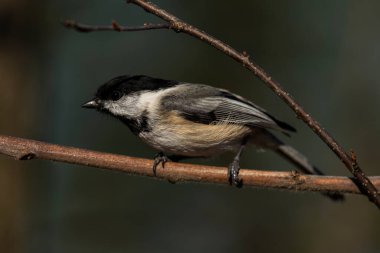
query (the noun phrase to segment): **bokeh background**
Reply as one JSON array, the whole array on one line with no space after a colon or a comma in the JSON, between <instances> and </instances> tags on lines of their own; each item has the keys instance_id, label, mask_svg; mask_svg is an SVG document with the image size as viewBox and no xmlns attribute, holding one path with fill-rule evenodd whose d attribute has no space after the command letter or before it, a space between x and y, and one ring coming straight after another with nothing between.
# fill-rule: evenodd
<instances>
[{"instance_id":1,"label":"bokeh background","mask_svg":"<svg viewBox=\"0 0 380 253\"><path fill-rule=\"evenodd\" d=\"M362 196L348 196L346 203L334 203L318 194L256 189L245 189L199 184L176 184L91 168L44 161L17 162L0 155L0 252L286 252L380 252L380 217L377 209ZM123 74L145 74L170 79L211 84L243 95L296 127L299 133L285 140L297 147L329 175L348 175L345 168L326 146L301 122L287 106L247 70L215 49L186 35L164 30L129 33L108 32L83 34L63 28L60 22L66 18L93 24L109 24L113 18L121 24L135 25L160 21L134 5L126 5L124 1L76 0L43 0L36 2L24 0L1 0L0 6L0 133L61 144L152 159L155 152L132 135L122 123L92 111L81 109L80 105L93 95L97 87L112 77ZM155 0L157 4L241 50L245 50L276 79L325 127L348 149L354 149L364 170L370 175L379 175L380 105L380 24L380 1L329 0L245 1L195 0L191 1ZM269 152L257 152L251 149L245 152L241 167L261 169L292 170L291 165ZM227 157L193 162L220 165L226 165L231 160Z\"/></svg>"}]
</instances>

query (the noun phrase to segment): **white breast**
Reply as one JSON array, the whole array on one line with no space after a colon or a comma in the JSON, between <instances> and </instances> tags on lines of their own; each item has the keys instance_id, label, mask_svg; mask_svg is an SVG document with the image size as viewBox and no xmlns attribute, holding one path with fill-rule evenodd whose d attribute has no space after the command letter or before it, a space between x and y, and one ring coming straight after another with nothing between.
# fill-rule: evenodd
<instances>
[{"instance_id":1,"label":"white breast","mask_svg":"<svg viewBox=\"0 0 380 253\"><path fill-rule=\"evenodd\" d=\"M139 137L152 147L165 153L187 156L198 157L207 157L217 155L226 151L233 150L237 150L241 144L244 137L251 133L251 129L245 126L233 125L210 125L192 122L179 117L175 112L171 112L155 122L150 132L143 132L139 134Z\"/></svg>"}]
</instances>

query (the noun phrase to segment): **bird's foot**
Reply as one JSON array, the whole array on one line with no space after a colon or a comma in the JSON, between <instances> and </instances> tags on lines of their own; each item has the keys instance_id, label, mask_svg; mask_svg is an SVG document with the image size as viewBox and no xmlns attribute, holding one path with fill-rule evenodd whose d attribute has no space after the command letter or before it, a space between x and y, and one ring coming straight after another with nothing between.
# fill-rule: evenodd
<instances>
[{"instance_id":1,"label":"bird's foot","mask_svg":"<svg viewBox=\"0 0 380 253\"><path fill-rule=\"evenodd\" d=\"M164 168L165 164L168 160L168 157L162 152L160 152L155 155L154 159L153 168L152 166L154 176L156 176L156 171L157 167L160 163L162 164L162 168Z\"/></svg>"},{"instance_id":2,"label":"bird's foot","mask_svg":"<svg viewBox=\"0 0 380 253\"><path fill-rule=\"evenodd\" d=\"M229 165L228 170L228 180L231 186L233 183L236 187L241 188L243 184L243 180L238 178L240 168L239 161L238 159L234 159L232 163Z\"/></svg>"}]
</instances>

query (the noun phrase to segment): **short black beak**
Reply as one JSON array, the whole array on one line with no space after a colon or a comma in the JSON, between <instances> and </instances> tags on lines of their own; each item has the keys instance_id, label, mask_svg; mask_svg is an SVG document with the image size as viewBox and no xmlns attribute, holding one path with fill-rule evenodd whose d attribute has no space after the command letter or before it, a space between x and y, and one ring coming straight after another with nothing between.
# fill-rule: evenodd
<instances>
[{"instance_id":1,"label":"short black beak","mask_svg":"<svg viewBox=\"0 0 380 253\"><path fill-rule=\"evenodd\" d=\"M83 108L94 109L98 108L100 105L99 100L97 99L93 99L87 102L82 105Z\"/></svg>"}]
</instances>

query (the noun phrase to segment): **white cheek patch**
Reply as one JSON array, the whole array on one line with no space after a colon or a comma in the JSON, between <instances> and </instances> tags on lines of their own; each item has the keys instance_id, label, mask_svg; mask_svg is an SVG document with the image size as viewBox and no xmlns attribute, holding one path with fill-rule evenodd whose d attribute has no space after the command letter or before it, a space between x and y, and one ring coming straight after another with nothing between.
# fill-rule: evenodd
<instances>
[{"instance_id":1,"label":"white cheek patch","mask_svg":"<svg viewBox=\"0 0 380 253\"><path fill-rule=\"evenodd\" d=\"M161 90L159 91L149 91L139 92L135 94L131 95L126 95L121 98L117 101L106 101L104 104L104 108L114 115L117 116L122 116L132 118L137 118L144 114L144 111L155 112L159 106L160 98L166 94L167 90Z\"/></svg>"},{"instance_id":2,"label":"white cheek patch","mask_svg":"<svg viewBox=\"0 0 380 253\"><path fill-rule=\"evenodd\" d=\"M161 91L156 91L146 92L140 95L139 100L138 98L137 106L141 111L142 112L145 110L151 111L155 111L161 98L167 91L163 90L159 90Z\"/></svg>"},{"instance_id":3,"label":"white cheek patch","mask_svg":"<svg viewBox=\"0 0 380 253\"><path fill-rule=\"evenodd\" d=\"M139 115L139 111L137 107L136 108L136 104L138 100L138 96L125 96L123 97L117 101L106 101L104 104L104 108L106 109L114 115L117 116L138 117Z\"/></svg>"}]
</instances>

